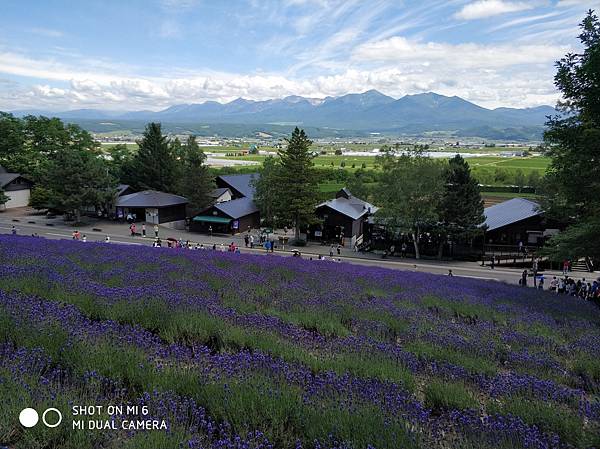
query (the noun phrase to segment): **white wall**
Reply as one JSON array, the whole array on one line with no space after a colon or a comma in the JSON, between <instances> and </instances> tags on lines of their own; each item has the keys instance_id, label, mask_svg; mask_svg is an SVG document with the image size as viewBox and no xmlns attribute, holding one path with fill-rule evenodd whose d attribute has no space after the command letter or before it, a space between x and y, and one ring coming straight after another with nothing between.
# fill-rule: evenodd
<instances>
[{"instance_id":1,"label":"white wall","mask_svg":"<svg viewBox=\"0 0 600 449\"><path fill-rule=\"evenodd\" d=\"M25 189L23 190L9 191L5 191L5 193L9 198L8 202L4 205L6 209L19 207L23 207L28 206L31 192L30 189Z\"/></svg>"}]
</instances>

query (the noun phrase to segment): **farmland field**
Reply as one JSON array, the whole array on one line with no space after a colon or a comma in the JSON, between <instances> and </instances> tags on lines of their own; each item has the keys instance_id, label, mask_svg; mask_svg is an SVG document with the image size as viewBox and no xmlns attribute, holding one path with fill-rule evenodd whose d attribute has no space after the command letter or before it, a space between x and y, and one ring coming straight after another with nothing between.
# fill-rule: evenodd
<instances>
[{"instance_id":1,"label":"farmland field","mask_svg":"<svg viewBox=\"0 0 600 449\"><path fill-rule=\"evenodd\" d=\"M600 317L596 306L564 296L484 281L280 257L59 241L0 235L0 445L17 449L154 448L521 448L586 448L600 445ZM128 404L148 407L146 419L165 420L169 431L121 429L90 432L71 430L74 417L69 411L72 404L101 405ZM66 422L55 428L19 426L18 414L25 407L62 410Z\"/></svg>"}]
</instances>

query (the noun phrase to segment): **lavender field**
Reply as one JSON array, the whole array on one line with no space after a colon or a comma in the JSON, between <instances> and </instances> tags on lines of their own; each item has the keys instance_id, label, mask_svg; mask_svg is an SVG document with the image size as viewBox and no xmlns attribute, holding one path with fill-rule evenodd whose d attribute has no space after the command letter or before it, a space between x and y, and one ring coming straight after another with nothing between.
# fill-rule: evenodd
<instances>
[{"instance_id":1,"label":"lavender field","mask_svg":"<svg viewBox=\"0 0 600 449\"><path fill-rule=\"evenodd\" d=\"M581 300L490 282L290 258L61 241L0 235L0 446L25 449L138 448L537 448L600 447L600 308ZM70 409L73 404L124 404L148 406L149 417L167 422L167 430L118 429L86 432L72 429ZM66 420L59 426L24 429L17 418L24 407L61 409Z\"/></svg>"}]
</instances>

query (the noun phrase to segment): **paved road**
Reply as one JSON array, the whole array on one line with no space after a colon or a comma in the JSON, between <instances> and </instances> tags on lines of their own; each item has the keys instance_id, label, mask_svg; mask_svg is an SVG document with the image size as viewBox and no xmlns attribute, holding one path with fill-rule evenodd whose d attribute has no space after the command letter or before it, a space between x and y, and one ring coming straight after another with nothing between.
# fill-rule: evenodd
<instances>
[{"instance_id":1,"label":"paved road","mask_svg":"<svg viewBox=\"0 0 600 449\"><path fill-rule=\"evenodd\" d=\"M455 276L500 281L517 284L522 270L518 269L481 267L478 263L454 261L417 261L413 259L383 259L379 256L369 253L356 253L348 249L343 249L341 255L335 257L343 262L368 266L376 266L402 270L427 272L436 274L447 275L450 269ZM13 216L1 214L0 219L0 233L10 234L13 224L17 229L19 235L29 235L36 233L41 237L52 239L71 239L74 228L67 225L60 220L48 220L43 217L18 217L19 222L13 222ZM128 224L105 222L100 222L94 225L89 225L79 228L80 232L86 234L88 242L98 241L104 242L106 235L109 235L111 244L139 245L152 245L153 238L131 237L128 233ZM234 241L244 253L266 254L263 248L244 248L243 236L211 236L183 231L179 231L161 227L160 234L163 239L171 236L204 244L207 247L212 247L213 243L226 245ZM317 259L319 254L328 256L329 246L312 245L301 249L303 257ZM283 256L291 256L292 252L288 247L284 250L276 249L275 254ZM598 275L582 273L572 273L574 278L584 277L592 278ZM152 226L147 226L147 233L153 235ZM559 272L546 272L545 275L559 275ZM91 230L97 226L102 232ZM47 226L46 223L53 223L55 226ZM37 223L26 223L33 220Z\"/></svg>"}]
</instances>

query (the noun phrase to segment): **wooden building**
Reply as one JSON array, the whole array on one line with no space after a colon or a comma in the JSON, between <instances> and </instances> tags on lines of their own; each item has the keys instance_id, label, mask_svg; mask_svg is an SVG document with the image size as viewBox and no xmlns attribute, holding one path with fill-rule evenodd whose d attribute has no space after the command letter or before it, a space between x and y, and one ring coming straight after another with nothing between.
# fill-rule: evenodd
<instances>
[{"instance_id":1,"label":"wooden building","mask_svg":"<svg viewBox=\"0 0 600 449\"><path fill-rule=\"evenodd\" d=\"M121 196L117 198L115 206L117 211L117 217L121 218L125 217L130 213L135 215L137 221L144 221L151 224L176 223L177 222L185 224L186 214L186 207L188 200L184 197L163 192L150 190L138 192Z\"/></svg>"},{"instance_id":2,"label":"wooden building","mask_svg":"<svg viewBox=\"0 0 600 449\"><path fill-rule=\"evenodd\" d=\"M343 242L351 247L361 244L366 225L369 217L377 211L377 207L361 199L354 197L346 187L336 193L335 199L329 200L316 206L316 214L322 221L322 225L311 227L311 238L328 242Z\"/></svg>"},{"instance_id":3,"label":"wooden building","mask_svg":"<svg viewBox=\"0 0 600 449\"><path fill-rule=\"evenodd\" d=\"M198 232L209 233L212 229L212 233L229 234L233 234L246 231L250 228L256 228L260 227L260 217L259 210L251 198L239 198L233 200L217 203L202 212L193 218L190 226L190 230Z\"/></svg>"}]
</instances>

